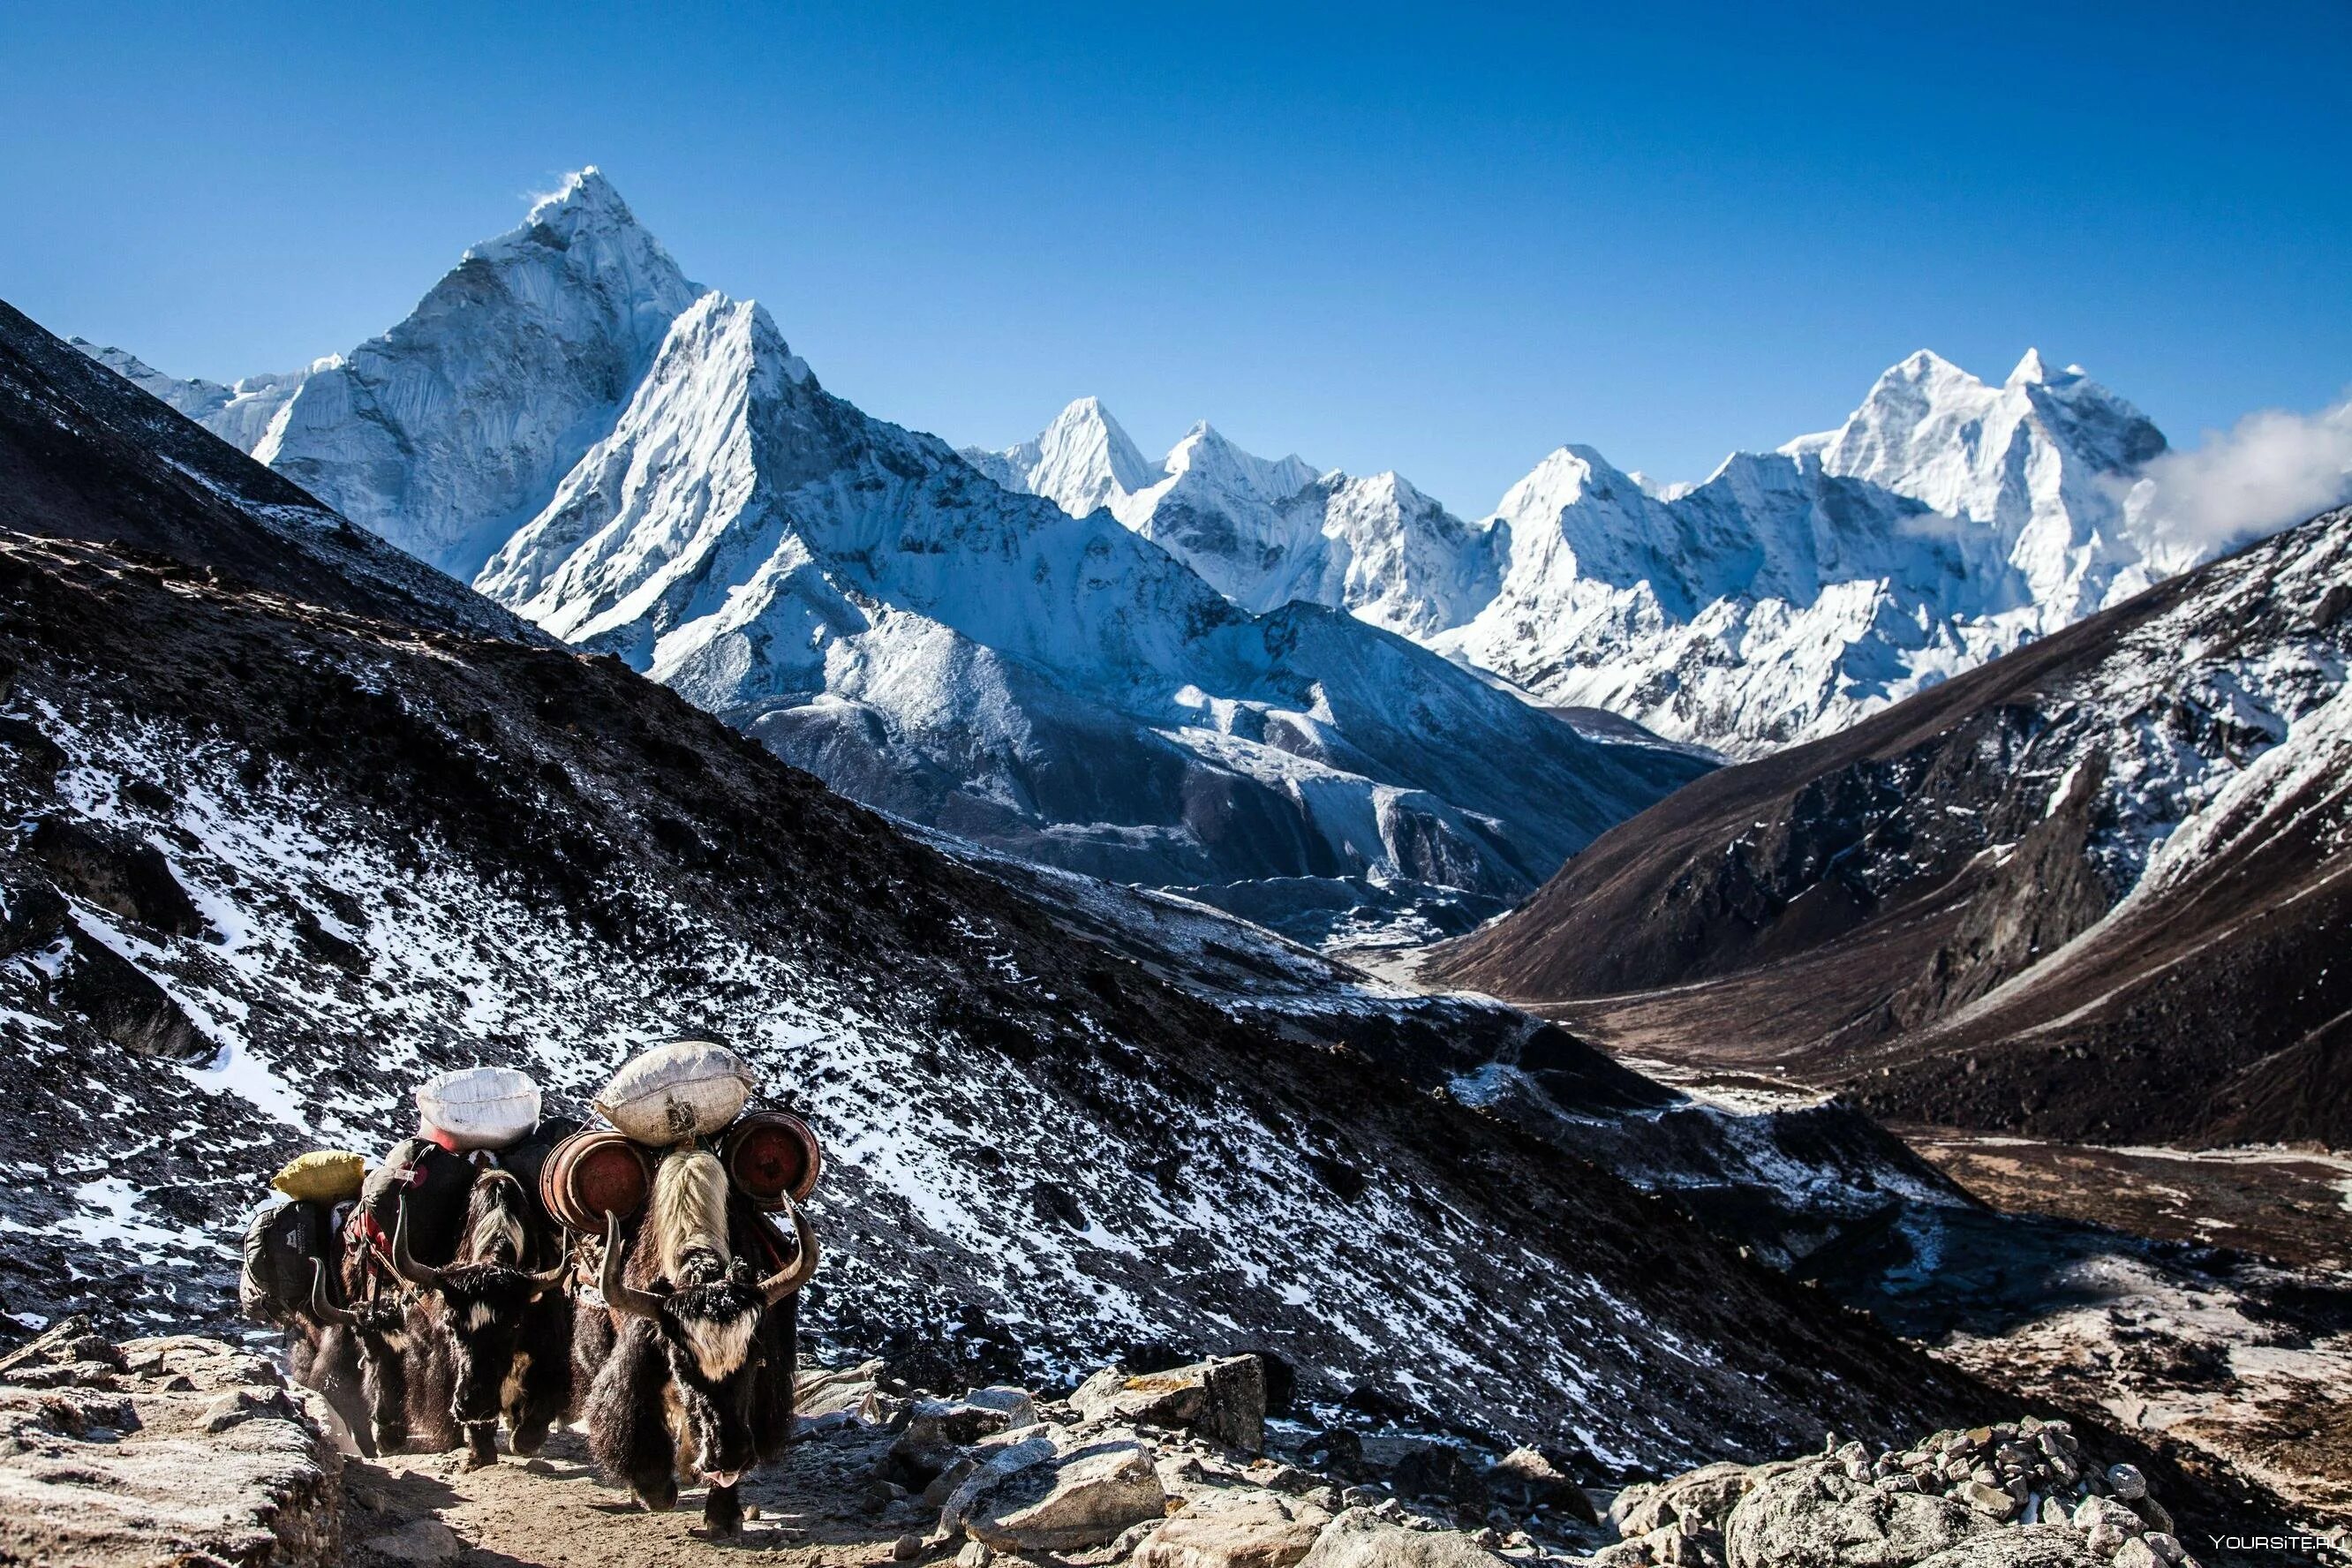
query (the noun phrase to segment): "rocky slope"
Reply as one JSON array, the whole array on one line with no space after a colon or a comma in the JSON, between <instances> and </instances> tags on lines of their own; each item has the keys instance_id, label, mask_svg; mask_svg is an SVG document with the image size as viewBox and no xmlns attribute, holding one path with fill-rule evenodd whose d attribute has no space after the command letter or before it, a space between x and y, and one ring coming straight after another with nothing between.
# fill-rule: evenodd
<instances>
[{"instance_id":1,"label":"rocky slope","mask_svg":"<svg viewBox=\"0 0 2352 1568\"><path fill-rule=\"evenodd\" d=\"M1861 1443L1750 1466L1725 1462L1654 1479L1580 1481L1540 1446L1498 1449L1365 1422L1325 1427L1296 1421L1271 1363L1246 1355L1180 1365L1108 1366L1055 1396L1006 1384L931 1394L882 1361L802 1373L800 1440L744 1483L753 1507L743 1544L787 1564L1073 1562L1150 1568L1499 1568L1507 1563L1589 1563L1596 1568L1754 1568L1807 1563L1824 1568L2148 1568L2248 1561L2216 1535L2288 1532L2289 1516L2258 1495L2218 1495L2128 1440L2025 1413L1877 1450ZM12 1545L89 1564L205 1560L292 1565L671 1563L695 1560L686 1519L613 1505L567 1432L528 1462L461 1468L457 1455L341 1461L324 1443L317 1402L289 1399L267 1363L215 1342L185 1338L115 1346L79 1329L0 1373L0 1411L40 1410L0 1467L0 1489L31 1492L37 1508L9 1521ZM137 1518L138 1503L176 1482L171 1507Z\"/></svg>"},{"instance_id":2,"label":"rocky slope","mask_svg":"<svg viewBox=\"0 0 2352 1568\"><path fill-rule=\"evenodd\" d=\"M1077 517L988 481L940 441L873 418L824 391L761 308L691 284L593 170L546 199L515 232L475 248L394 331L307 376L253 452L341 510L577 646L615 653L860 801L1003 850L1114 879L1184 887L1313 936L1367 910L1429 935L1459 929L1523 895L1595 834L1705 769L1691 756L1589 739L1403 640L1311 604L1247 614L1171 555L1105 516Z\"/></svg>"},{"instance_id":3,"label":"rocky slope","mask_svg":"<svg viewBox=\"0 0 2352 1568\"><path fill-rule=\"evenodd\" d=\"M1710 776L1598 842L1524 909L1448 951L1442 967L1458 980L1510 997L1580 1004L1575 1016L1637 1051L1769 1063L1804 1081L1848 1085L1864 1106L1910 1118L2107 1142L2296 1140L2352 1143L2352 1104L2340 1090L2352 978L2337 958L2352 918L2352 700L2344 684L2352 626L2352 511L2332 511L1895 707L1844 734Z\"/></svg>"},{"instance_id":4,"label":"rocky slope","mask_svg":"<svg viewBox=\"0 0 2352 1568\"><path fill-rule=\"evenodd\" d=\"M282 1158L320 1142L376 1148L405 1125L404 1088L435 1068L484 1060L526 1065L566 1107L644 1042L686 1027L723 1032L819 1127L835 1159L817 1209L830 1260L810 1300L817 1343L921 1354L945 1376L1061 1376L1136 1346L1266 1350L1286 1358L1311 1405L1358 1402L1473 1430L1543 1432L1611 1467L1765 1451L1822 1427L1886 1432L1978 1397L1863 1319L1836 1314L1675 1212L1498 1118L1420 1089L1357 1048L1299 1038L1223 1011L1066 925L1046 907L923 847L614 660L499 634L500 613L374 573L384 548L217 445L214 483L194 483L165 440L177 418L14 315L1 320L0 461L19 482L0 489L1 803L18 827L0 849L0 1081L16 1110L0 1126L0 1297L19 1321L87 1305L135 1323L184 1327L224 1313L240 1217ZM102 542L112 497L140 549Z\"/></svg>"}]
</instances>

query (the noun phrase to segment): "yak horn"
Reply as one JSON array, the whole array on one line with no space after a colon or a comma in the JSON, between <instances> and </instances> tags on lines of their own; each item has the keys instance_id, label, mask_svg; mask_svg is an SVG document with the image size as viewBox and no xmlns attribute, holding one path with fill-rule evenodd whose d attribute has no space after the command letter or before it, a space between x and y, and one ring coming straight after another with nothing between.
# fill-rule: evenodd
<instances>
[{"instance_id":1,"label":"yak horn","mask_svg":"<svg viewBox=\"0 0 2352 1568\"><path fill-rule=\"evenodd\" d=\"M819 1248L814 1230L803 1213L786 1200L794 1229L798 1250L795 1259L783 1269L761 1281L760 1289L767 1305L772 1307L801 1289L814 1275L819 1259Z\"/></svg>"},{"instance_id":2,"label":"yak horn","mask_svg":"<svg viewBox=\"0 0 2352 1568\"><path fill-rule=\"evenodd\" d=\"M563 1285L572 1267L572 1258L568 1247L556 1265L547 1271L530 1274L532 1284L532 1299L537 1300L548 1292Z\"/></svg>"},{"instance_id":3,"label":"yak horn","mask_svg":"<svg viewBox=\"0 0 2352 1568\"><path fill-rule=\"evenodd\" d=\"M443 1270L416 1263L410 1252L407 1241L408 1207L404 1195L398 1204L392 1253L394 1269L401 1279L423 1289L437 1289L441 1283Z\"/></svg>"},{"instance_id":4,"label":"yak horn","mask_svg":"<svg viewBox=\"0 0 2352 1568\"><path fill-rule=\"evenodd\" d=\"M599 1289L609 1308L625 1315L658 1321L659 1302L654 1295L627 1285L624 1279L625 1250L620 1235L620 1217L617 1213L608 1212Z\"/></svg>"},{"instance_id":5,"label":"yak horn","mask_svg":"<svg viewBox=\"0 0 2352 1568\"><path fill-rule=\"evenodd\" d=\"M358 1321L357 1314L328 1300L326 1291L326 1273L322 1260L313 1258L313 1276L310 1304L313 1316L322 1323L330 1325L352 1325Z\"/></svg>"}]
</instances>

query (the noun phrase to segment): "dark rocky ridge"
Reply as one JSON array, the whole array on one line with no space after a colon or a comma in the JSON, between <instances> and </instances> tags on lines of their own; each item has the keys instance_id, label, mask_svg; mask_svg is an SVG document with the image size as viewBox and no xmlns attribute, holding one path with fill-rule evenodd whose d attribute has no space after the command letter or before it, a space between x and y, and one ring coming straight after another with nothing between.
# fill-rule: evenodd
<instances>
[{"instance_id":1,"label":"dark rocky ridge","mask_svg":"<svg viewBox=\"0 0 2352 1568\"><path fill-rule=\"evenodd\" d=\"M1601 838L1513 915L1441 951L1438 970L1461 984L1555 1010L1617 1046L1725 1066L1773 1066L1800 1081L1846 1087L1874 1112L1916 1120L2122 1142L2304 1139L2352 1143L2346 1062L2352 971L2336 958L2352 926L2352 797L2341 765L2341 683L2352 623L2327 609L2327 588L2352 570L2352 512L2335 512L2263 542L1896 706L1841 735L1706 777ZM2143 887L2143 869L2183 821L2197 836Z\"/></svg>"},{"instance_id":2,"label":"dark rocky ridge","mask_svg":"<svg viewBox=\"0 0 2352 1568\"><path fill-rule=\"evenodd\" d=\"M819 1332L836 1343L931 1354L950 1373L1063 1367L1149 1336L1282 1353L1313 1402L1367 1395L1467 1429L1543 1431L1611 1465L1769 1450L1823 1428L1889 1434L1983 1405L1984 1392L1752 1262L1664 1205L1496 1118L1414 1088L1354 1048L1317 1047L1222 1013L844 800L620 663L508 637L457 589L372 569L381 547L327 521L322 550L237 501L243 473L190 490L141 467L153 413L42 378L45 356L71 353L15 315L0 320L0 447L13 473L72 477L0 489L0 671L5 675L0 802L22 829L0 847L9 949L0 956L0 1297L18 1313L89 1305L110 1316L179 1325L223 1320L230 1237L269 1168L320 1137L383 1141L403 1128L404 1089L425 1070L487 1058L531 1066L562 1101L593 1086L626 1041L673 1027L726 1027L845 1153L819 1208L833 1259L811 1300ZM148 1050L142 1032L79 1002L71 977L107 953L212 1052ZM200 921L151 885L152 850Z\"/></svg>"}]
</instances>

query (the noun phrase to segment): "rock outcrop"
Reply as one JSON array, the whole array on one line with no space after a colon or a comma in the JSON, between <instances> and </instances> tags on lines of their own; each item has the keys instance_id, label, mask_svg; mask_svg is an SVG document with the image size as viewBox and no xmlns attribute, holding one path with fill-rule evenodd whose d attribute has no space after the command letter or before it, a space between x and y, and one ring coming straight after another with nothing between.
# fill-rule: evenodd
<instances>
[{"instance_id":1,"label":"rock outcrop","mask_svg":"<svg viewBox=\"0 0 2352 1568\"><path fill-rule=\"evenodd\" d=\"M0 1359L0 1562L111 1568L172 1563L176 1568L326 1568L341 1561L341 1460L301 1396L288 1390L272 1363L218 1341L184 1336L112 1343L91 1333L86 1321L74 1319Z\"/></svg>"},{"instance_id":2,"label":"rock outcrop","mask_svg":"<svg viewBox=\"0 0 2352 1568\"><path fill-rule=\"evenodd\" d=\"M2196 1568L2140 1469L2127 1462L2101 1467L2089 1458L2067 1422L2027 1418L1935 1434L1904 1450L1872 1451L1854 1441L1811 1458L1749 1466L1720 1462L1659 1483L1626 1488L1610 1508L1622 1541L1596 1557L1601 1568Z\"/></svg>"}]
</instances>

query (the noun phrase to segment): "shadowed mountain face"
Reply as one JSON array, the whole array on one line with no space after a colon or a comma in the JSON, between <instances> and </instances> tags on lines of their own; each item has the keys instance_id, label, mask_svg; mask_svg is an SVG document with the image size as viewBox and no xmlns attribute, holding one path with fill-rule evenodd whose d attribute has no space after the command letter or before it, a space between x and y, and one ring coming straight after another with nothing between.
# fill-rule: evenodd
<instances>
[{"instance_id":1,"label":"shadowed mountain face","mask_svg":"<svg viewBox=\"0 0 2352 1568\"><path fill-rule=\"evenodd\" d=\"M216 1321L226 1313L240 1219L278 1163L321 1143L375 1150L409 1125L408 1088L431 1070L484 1060L524 1066L569 1108L632 1049L679 1029L719 1029L819 1128L832 1159L814 1209L828 1248L808 1320L830 1345L934 1352L957 1374L1062 1376L1141 1342L1277 1352L1325 1405L1360 1387L1475 1431L1553 1436L1611 1467L1778 1450L1836 1429L1895 1436L1982 1408L1985 1397L1856 1317L1832 1313L1679 1214L1508 1122L1420 1087L1356 1048L1244 1019L1158 977L1163 968L927 847L615 660L495 634L504 617L480 601L369 575L384 547L124 385L44 374L68 349L13 313L0 318L0 805L21 827L0 850L0 1162L40 1176L0 1185L0 1307L48 1315L79 1304L154 1327ZM1614 1114L1662 1096L1551 1030L1519 1059L1567 1109ZM1432 1059L1421 1082L1471 1066Z\"/></svg>"},{"instance_id":2,"label":"shadowed mountain face","mask_svg":"<svg viewBox=\"0 0 2352 1568\"><path fill-rule=\"evenodd\" d=\"M1454 979L1508 997L1559 1004L1618 1044L1718 1061L1776 1064L1802 1080L1847 1085L1864 1106L1906 1117L2126 1142L2158 1139L2352 1141L2347 1072L2352 967L2340 960L2352 914L2352 704L2344 679L2352 637L2352 511L2336 511L2179 579L1820 742L1712 775L1601 838L1518 912L1447 950L1442 966Z\"/></svg>"}]
</instances>

